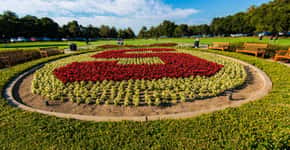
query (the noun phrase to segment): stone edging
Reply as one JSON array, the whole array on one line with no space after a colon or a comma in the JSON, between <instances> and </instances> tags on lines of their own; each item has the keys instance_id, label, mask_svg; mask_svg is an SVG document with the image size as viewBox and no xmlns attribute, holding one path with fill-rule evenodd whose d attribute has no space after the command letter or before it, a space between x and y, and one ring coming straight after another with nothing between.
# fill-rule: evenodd
<instances>
[{"instance_id":1,"label":"stone edging","mask_svg":"<svg viewBox=\"0 0 290 150\"><path fill-rule=\"evenodd\" d=\"M53 116L64 118L68 118L89 121L94 121L98 122L103 121L125 121L123 120L140 121L158 120L165 119L175 119L188 118L224 109L230 107L237 107L247 102L259 99L267 95L271 91L272 87L272 83L269 77L263 71L256 67L250 64L243 61L226 56L210 53L210 54L229 59L240 63L251 68L258 73L258 74L263 81L263 87L259 89L248 98L239 103L226 106L214 108L209 110L203 110L192 112L187 112L172 114L159 115L145 116L94 116L87 115L71 114L62 113L58 112L52 112L33 108L21 103L14 98L13 92L17 83L23 81L21 80L38 69L44 66L44 64L42 64L32 68L18 76L18 77L12 80L10 84L5 87L4 92L4 96L6 100L8 100L9 104L27 111L36 112L48 115ZM204 52L207 53L209 52Z\"/></svg>"}]
</instances>

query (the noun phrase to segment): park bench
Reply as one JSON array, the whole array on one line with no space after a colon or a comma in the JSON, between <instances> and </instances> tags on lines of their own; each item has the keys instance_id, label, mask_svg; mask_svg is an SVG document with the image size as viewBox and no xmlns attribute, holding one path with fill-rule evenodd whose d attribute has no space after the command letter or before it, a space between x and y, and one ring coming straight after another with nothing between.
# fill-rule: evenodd
<instances>
[{"instance_id":1,"label":"park bench","mask_svg":"<svg viewBox=\"0 0 290 150\"><path fill-rule=\"evenodd\" d=\"M0 54L0 61L1 65L5 67L9 67L13 65L17 64L21 62L24 62L30 59L32 57L28 54L30 53L24 53L23 50L15 50L13 51L1 51Z\"/></svg>"},{"instance_id":2,"label":"park bench","mask_svg":"<svg viewBox=\"0 0 290 150\"><path fill-rule=\"evenodd\" d=\"M290 59L290 47L287 52L287 50L281 50L277 51L276 56L275 54L274 60L277 61L281 59Z\"/></svg>"},{"instance_id":3,"label":"park bench","mask_svg":"<svg viewBox=\"0 0 290 150\"><path fill-rule=\"evenodd\" d=\"M265 51L268 46L268 44L252 43L244 43L244 45L243 49L237 49L236 52L249 53L253 54L257 57L260 53L263 58L264 56L266 52L267 51Z\"/></svg>"},{"instance_id":4,"label":"park bench","mask_svg":"<svg viewBox=\"0 0 290 150\"><path fill-rule=\"evenodd\" d=\"M40 53L41 57L47 57L60 54L64 53L64 51L63 50L59 50L58 47L45 47L47 48L42 48L38 49L40 50Z\"/></svg>"},{"instance_id":5,"label":"park bench","mask_svg":"<svg viewBox=\"0 0 290 150\"><path fill-rule=\"evenodd\" d=\"M209 49L215 49L225 51L223 50L229 49L230 45L230 43L228 42L213 42L212 46L209 46Z\"/></svg>"}]
</instances>

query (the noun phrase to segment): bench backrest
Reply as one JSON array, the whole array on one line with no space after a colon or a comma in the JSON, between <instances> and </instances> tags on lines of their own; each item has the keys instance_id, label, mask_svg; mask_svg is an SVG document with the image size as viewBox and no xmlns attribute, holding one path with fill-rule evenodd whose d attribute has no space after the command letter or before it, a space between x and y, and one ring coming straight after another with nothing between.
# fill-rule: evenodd
<instances>
[{"instance_id":1,"label":"bench backrest","mask_svg":"<svg viewBox=\"0 0 290 150\"><path fill-rule=\"evenodd\" d=\"M254 43L244 43L245 50L246 49L251 50L264 49L268 47L268 44Z\"/></svg>"},{"instance_id":2,"label":"bench backrest","mask_svg":"<svg viewBox=\"0 0 290 150\"><path fill-rule=\"evenodd\" d=\"M24 51L22 50L13 50L9 51L2 51L0 52L0 56L12 56L20 54Z\"/></svg>"},{"instance_id":3,"label":"bench backrest","mask_svg":"<svg viewBox=\"0 0 290 150\"><path fill-rule=\"evenodd\" d=\"M47 51L54 50L58 50L58 47L46 47L44 48L39 48L40 51Z\"/></svg>"},{"instance_id":4,"label":"bench backrest","mask_svg":"<svg viewBox=\"0 0 290 150\"><path fill-rule=\"evenodd\" d=\"M26 60L26 56L23 54L23 50L15 50L11 51L1 51L0 53L0 57L8 57L9 60L11 64L16 64L20 62L22 62Z\"/></svg>"},{"instance_id":5,"label":"bench backrest","mask_svg":"<svg viewBox=\"0 0 290 150\"><path fill-rule=\"evenodd\" d=\"M290 56L290 47L285 55Z\"/></svg>"},{"instance_id":6,"label":"bench backrest","mask_svg":"<svg viewBox=\"0 0 290 150\"><path fill-rule=\"evenodd\" d=\"M213 42L213 46L216 47L223 47L230 46L230 43L228 42Z\"/></svg>"},{"instance_id":7,"label":"bench backrest","mask_svg":"<svg viewBox=\"0 0 290 150\"><path fill-rule=\"evenodd\" d=\"M39 48L39 50L41 54L42 57L46 57L59 54L64 53L63 50L59 50L58 47L47 47L45 48Z\"/></svg>"}]
</instances>

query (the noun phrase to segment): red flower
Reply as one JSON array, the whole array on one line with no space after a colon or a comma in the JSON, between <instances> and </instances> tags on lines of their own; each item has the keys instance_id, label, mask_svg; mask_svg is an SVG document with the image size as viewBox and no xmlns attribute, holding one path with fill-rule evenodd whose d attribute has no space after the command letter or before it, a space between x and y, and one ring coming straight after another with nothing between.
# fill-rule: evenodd
<instances>
[{"instance_id":1,"label":"red flower","mask_svg":"<svg viewBox=\"0 0 290 150\"><path fill-rule=\"evenodd\" d=\"M117 64L117 61L104 61L82 62L74 62L63 67L58 68L53 71L54 75L60 80L65 83L67 82L82 81L91 81L114 80L119 81L123 80L136 79L146 79L150 80L155 79L159 79L165 77L186 77L199 75L202 76L209 76L213 75L224 66L216 63L205 60L189 54L181 53L172 53L176 50L172 49L160 48L152 48L150 49L141 49L119 50L115 50L107 51L97 54L91 57L98 58L137 58L154 57L158 57L166 64L155 64L151 65L145 64L131 64L125 65L121 64ZM141 51L151 51L154 53L127 53L130 52L139 52Z\"/></svg>"}]
</instances>

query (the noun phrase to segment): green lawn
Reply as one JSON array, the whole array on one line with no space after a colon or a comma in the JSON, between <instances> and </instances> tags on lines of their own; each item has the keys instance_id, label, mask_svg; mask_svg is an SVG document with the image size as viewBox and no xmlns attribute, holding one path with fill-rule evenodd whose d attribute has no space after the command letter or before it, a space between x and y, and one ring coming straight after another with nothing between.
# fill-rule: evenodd
<instances>
[{"instance_id":1,"label":"green lawn","mask_svg":"<svg viewBox=\"0 0 290 150\"><path fill-rule=\"evenodd\" d=\"M0 145L1 149L107 149L193 149L289 149L290 147L290 89L290 68L283 65L258 58L230 52L213 51L209 51L243 60L260 68L268 74L273 83L273 88L269 95L259 100L245 104L240 107L234 108L228 108L224 110L187 119L175 120L167 120L144 122L122 121L124 122L89 122L70 119L63 119L25 111L10 106L2 96L0 98ZM25 70L35 65L64 55L49 57L22 64L6 69L0 70L0 90L13 77Z\"/></svg>"},{"instance_id":2,"label":"green lawn","mask_svg":"<svg viewBox=\"0 0 290 150\"><path fill-rule=\"evenodd\" d=\"M200 42L204 44L209 44L213 42L228 42L232 43L247 42L264 43L266 43L276 45L290 46L290 38L281 38L275 41L276 40L270 40L269 37L264 37L263 40L259 40L258 37L242 37L236 38L228 37L224 37L220 38L216 37L214 38L202 38L201 37ZM161 41L173 42L182 43L193 43L194 41L194 39L186 38L173 38L171 39L161 39Z\"/></svg>"},{"instance_id":3,"label":"green lawn","mask_svg":"<svg viewBox=\"0 0 290 150\"><path fill-rule=\"evenodd\" d=\"M256 37L244 37L236 38L226 37L224 38L202 38L201 37L200 42L204 44L209 44L213 42L229 42L233 43L246 42L259 42L273 44L273 45L288 46L290 47L290 38L280 38L280 39L276 41L272 40L272 41L267 37L266 37L261 41ZM68 48L68 46L72 41L64 41L66 42L26 42L18 43L4 44L0 44L0 50L14 50L18 48L19 49L36 49L40 47L59 46L57 47L64 48ZM125 44L134 45L152 44L157 43L165 43L169 42L180 43L191 43L195 42L193 38L168 38L164 39L158 39L160 40L152 39L131 39L125 40ZM90 42L90 45L94 45L111 44L116 44L116 41L110 40L106 41L104 40L100 40L102 41L98 41ZM73 43L75 43L79 46L84 46L87 44L84 42L76 42L74 40Z\"/></svg>"},{"instance_id":4,"label":"green lawn","mask_svg":"<svg viewBox=\"0 0 290 150\"><path fill-rule=\"evenodd\" d=\"M0 50L7 50L24 49L36 49L42 47L47 47L56 46L60 48L68 48L70 43L75 43L79 46L85 46L86 44L85 42L71 41L60 41L58 42L24 42L14 43L4 44L0 44ZM94 41L96 42L91 42L91 45L111 44L116 43L115 41L114 41Z\"/></svg>"},{"instance_id":5,"label":"green lawn","mask_svg":"<svg viewBox=\"0 0 290 150\"><path fill-rule=\"evenodd\" d=\"M6 50L25 49L36 49L42 47L47 47L56 46L60 48L68 48L70 43L75 43L79 46L86 46L86 42L74 41L61 41L57 42L24 42L14 43L4 44L0 44L0 50ZM125 40L125 44L132 45L141 45L158 43L162 43L167 42L162 40L147 39L149 40L143 39L127 39L129 40ZM91 45L95 45L96 46L106 44L116 44L118 43L114 40L99 40L101 41L96 41L88 43Z\"/></svg>"}]
</instances>

